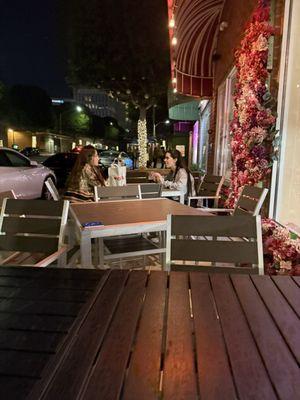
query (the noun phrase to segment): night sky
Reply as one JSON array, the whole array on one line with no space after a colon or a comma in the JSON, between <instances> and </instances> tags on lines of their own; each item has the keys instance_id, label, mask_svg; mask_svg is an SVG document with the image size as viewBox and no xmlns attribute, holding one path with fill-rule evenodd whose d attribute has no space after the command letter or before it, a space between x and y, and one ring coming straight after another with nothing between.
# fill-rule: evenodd
<instances>
[{"instance_id":1,"label":"night sky","mask_svg":"<svg viewBox=\"0 0 300 400\"><path fill-rule=\"evenodd\" d=\"M0 81L7 85L20 84L36 85L46 90L50 96L69 97L70 91L65 82L66 69L63 55L59 44L59 40L56 5L58 0L2 0L0 12Z\"/></svg>"}]
</instances>

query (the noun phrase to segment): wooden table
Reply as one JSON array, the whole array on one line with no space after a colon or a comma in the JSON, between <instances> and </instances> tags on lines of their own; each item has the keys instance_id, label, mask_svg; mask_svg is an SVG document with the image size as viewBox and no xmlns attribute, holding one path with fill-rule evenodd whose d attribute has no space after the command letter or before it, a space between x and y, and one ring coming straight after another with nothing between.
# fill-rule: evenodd
<instances>
[{"instance_id":1,"label":"wooden table","mask_svg":"<svg viewBox=\"0 0 300 400\"><path fill-rule=\"evenodd\" d=\"M0 315L1 327L0 398L13 399L50 400L98 399L103 400L121 399L132 400L162 399L167 400L183 400L282 399L300 399L300 375L299 371L300 351L300 278L234 275L173 272L169 276L166 272L120 271L2 269L0 273L1 292Z\"/></svg>"},{"instance_id":2,"label":"wooden table","mask_svg":"<svg viewBox=\"0 0 300 400\"><path fill-rule=\"evenodd\" d=\"M76 228L80 238L81 258L81 265L85 267L92 267L91 244L91 239L130 234L152 232L166 231L167 223L167 214L200 215L198 214L209 215L207 212L186 206L171 200L158 198L156 199L132 200L124 200L108 201L96 203L76 203L71 205L70 209L73 217L76 223ZM104 225L85 227L81 224L88 222L98 222Z\"/></svg>"}]
</instances>

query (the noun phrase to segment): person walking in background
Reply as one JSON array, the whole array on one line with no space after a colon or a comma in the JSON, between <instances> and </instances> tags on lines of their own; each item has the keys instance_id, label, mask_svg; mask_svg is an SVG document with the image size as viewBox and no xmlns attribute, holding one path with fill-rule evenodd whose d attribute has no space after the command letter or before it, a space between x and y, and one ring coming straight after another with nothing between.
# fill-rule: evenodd
<instances>
[{"instance_id":1,"label":"person walking in background","mask_svg":"<svg viewBox=\"0 0 300 400\"><path fill-rule=\"evenodd\" d=\"M160 161L161 155L161 149L159 144L156 144L153 152L153 167L156 168L157 168L157 163L159 159Z\"/></svg>"},{"instance_id":2,"label":"person walking in background","mask_svg":"<svg viewBox=\"0 0 300 400\"><path fill-rule=\"evenodd\" d=\"M164 162L165 154L165 149L162 145L161 150L161 155L160 159L161 163L161 168L163 169L165 166Z\"/></svg>"},{"instance_id":3,"label":"person walking in background","mask_svg":"<svg viewBox=\"0 0 300 400\"><path fill-rule=\"evenodd\" d=\"M88 146L82 149L77 158L74 166L68 179L67 184L67 189L64 195L64 198L73 202L94 201L94 186L105 186L105 180L103 176L99 167L99 158L97 150L92 146Z\"/></svg>"}]
</instances>

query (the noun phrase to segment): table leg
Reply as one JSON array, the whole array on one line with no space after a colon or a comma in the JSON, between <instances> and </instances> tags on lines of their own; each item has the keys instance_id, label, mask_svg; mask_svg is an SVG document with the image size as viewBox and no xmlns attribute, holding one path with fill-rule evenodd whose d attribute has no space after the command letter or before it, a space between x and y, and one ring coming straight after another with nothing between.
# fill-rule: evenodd
<instances>
[{"instance_id":1,"label":"table leg","mask_svg":"<svg viewBox=\"0 0 300 400\"><path fill-rule=\"evenodd\" d=\"M81 238L80 242L81 262L81 266L87 268L91 268L93 267L92 260L91 237L82 235Z\"/></svg>"},{"instance_id":2,"label":"table leg","mask_svg":"<svg viewBox=\"0 0 300 400\"><path fill-rule=\"evenodd\" d=\"M97 238L98 246L98 264L100 268L104 268L104 243L103 238Z\"/></svg>"}]
</instances>

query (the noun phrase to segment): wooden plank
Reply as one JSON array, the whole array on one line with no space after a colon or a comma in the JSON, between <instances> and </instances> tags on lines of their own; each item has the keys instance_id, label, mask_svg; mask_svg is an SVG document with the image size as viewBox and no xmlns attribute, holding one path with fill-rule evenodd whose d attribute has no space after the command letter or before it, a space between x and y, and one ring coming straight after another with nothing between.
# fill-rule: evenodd
<instances>
[{"instance_id":1,"label":"wooden plank","mask_svg":"<svg viewBox=\"0 0 300 400\"><path fill-rule=\"evenodd\" d=\"M58 248L58 238L41 237L19 236L15 236L10 234L6 234L8 235L0 236L0 251L12 251L35 252L39 252L43 253L48 254L55 252Z\"/></svg>"},{"instance_id":2,"label":"wooden plank","mask_svg":"<svg viewBox=\"0 0 300 400\"><path fill-rule=\"evenodd\" d=\"M297 363L279 332L272 318L256 290L250 278L245 276L233 276L231 278L236 291L247 318L252 333L276 391L281 399L300 399L300 372ZM266 292L264 299L268 298L272 290L267 286L268 278L271 284L270 278L266 277L267 279L259 279L253 278L257 285L260 285L260 294ZM279 294L275 292L275 296Z\"/></svg>"},{"instance_id":3,"label":"wooden plank","mask_svg":"<svg viewBox=\"0 0 300 400\"><path fill-rule=\"evenodd\" d=\"M38 314L40 315L45 314L49 315L72 316L76 316L78 312L82 306L81 303L73 303L55 302L47 301L39 302L27 300L10 299L0 302L0 312L14 313L29 314Z\"/></svg>"},{"instance_id":4,"label":"wooden plank","mask_svg":"<svg viewBox=\"0 0 300 400\"><path fill-rule=\"evenodd\" d=\"M64 400L77 398L78 395L88 375L92 368L95 358L100 347L122 292L126 280L128 275L128 271L112 271L102 290L96 300L79 332L75 341L57 370L49 388L44 395L43 399L54 399L63 398ZM70 385L66 385L66 381L73 383Z\"/></svg>"},{"instance_id":5,"label":"wooden plank","mask_svg":"<svg viewBox=\"0 0 300 400\"><path fill-rule=\"evenodd\" d=\"M159 384L164 321L166 295L167 275L162 272L151 272L148 283L145 301L133 352L130 362L127 380L125 382L122 399L126 400L147 400L159 398Z\"/></svg>"},{"instance_id":6,"label":"wooden plank","mask_svg":"<svg viewBox=\"0 0 300 400\"><path fill-rule=\"evenodd\" d=\"M51 315L37 315L19 314L15 315L10 313L0 313L0 329L27 330L47 332L59 332L66 333L71 326L74 320L74 317L61 316Z\"/></svg>"},{"instance_id":7,"label":"wooden plank","mask_svg":"<svg viewBox=\"0 0 300 400\"><path fill-rule=\"evenodd\" d=\"M242 196L238 199L237 207L248 211L254 211L257 205L258 200L249 198Z\"/></svg>"},{"instance_id":8,"label":"wooden plank","mask_svg":"<svg viewBox=\"0 0 300 400\"><path fill-rule=\"evenodd\" d=\"M35 218L8 217L4 217L3 222L2 228L2 232L11 233L26 233L37 234L58 235L60 230L61 221L57 219Z\"/></svg>"},{"instance_id":9,"label":"wooden plank","mask_svg":"<svg viewBox=\"0 0 300 400\"><path fill-rule=\"evenodd\" d=\"M6 298L13 297L14 299L39 300L48 300L70 302L77 302L81 303L86 301L86 300L92 293L88 290L80 290L68 289L60 288L62 289L52 288L48 289L36 287L37 288L18 288L0 287L0 298Z\"/></svg>"},{"instance_id":10,"label":"wooden plank","mask_svg":"<svg viewBox=\"0 0 300 400\"><path fill-rule=\"evenodd\" d=\"M295 280L291 278L287 279L286 277L280 276L273 276L272 278L291 306L294 310L296 314L300 317L300 302L299 287L296 283L295 285Z\"/></svg>"},{"instance_id":11,"label":"wooden plank","mask_svg":"<svg viewBox=\"0 0 300 400\"><path fill-rule=\"evenodd\" d=\"M38 379L33 378L26 378L11 376L3 375L5 376L0 376L0 398L3 399L16 400L20 400L25 399L28 394ZM9 393L9 398L8 396Z\"/></svg>"},{"instance_id":12,"label":"wooden plank","mask_svg":"<svg viewBox=\"0 0 300 400\"><path fill-rule=\"evenodd\" d=\"M204 217L203 215L195 217L196 216L182 215L172 216L171 234L174 235L218 236L231 237L254 237L256 234L256 218L246 218L242 216L216 216Z\"/></svg>"},{"instance_id":13,"label":"wooden plank","mask_svg":"<svg viewBox=\"0 0 300 400\"><path fill-rule=\"evenodd\" d=\"M139 196L139 189L138 185L132 184L131 185L121 186L103 186L105 187L99 186L97 187L98 195L99 199L106 198L121 198L119 197L126 198L138 198Z\"/></svg>"},{"instance_id":14,"label":"wooden plank","mask_svg":"<svg viewBox=\"0 0 300 400\"><path fill-rule=\"evenodd\" d=\"M258 264L258 254L257 245L255 242L221 241L190 240L179 240L173 239L171 242L171 259L174 260L200 261L209 262L216 261L214 262L235 263L251 263Z\"/></svg>"},{"instance_id":15,"label":"wooden plank","mask_svg":"<svg viewBox=\"0 0 300 400\"><path fill-rule=\"evenodd\" d=\"M22 377L35 378L39 379L41 375L41 372L51 356L51 354L43 353L16 351L8 349L2 350L1 348L0 353L0 375L12 375Z\"/></svg>"},{"instance_id":16,"label":"wooden plank","mask_svg":"<svg viewBox=\"0 0 300 400\"><path fill-rule=\"evenodd\" d=\"M300 320L276 286L270 277L264 276L257 279L259 277L253 277L252 280L260 294L261 297L268 309L277 326L300 366ZM298 299L300 296L300 288L298 291ZM291 280L288 276L286 280Z\"/></svg>"},{"instance_id":17,"label":"wooden plank","mask_svg":"<svg viewBox=\"0 0 300 400\"><path fill-rule=\"evenodd\" d=\"M294 276L293 279L298 286L300 286L300 277L298 276Z\"/></svg>"},{"instance_id":18,"label":"wooden plank","mask_svg":"<svg viewBox=\"0 0 300 400\"><path fill-rule=\"evenodd\" d=\"M200 398L214 400L231 400L237 398L228 358L218 315L215 306L208 275L196 273L190 273L191 286L191 290L194 318L196 347L199 389L200 387Z\"/></svg>"},{"instance_id":19,"label":"wooden plank","mask_svg":"<svg viewBox=\"0 0 300 400\"><path fill-rule=\"evenodd\" d=\"M249 329L245 316L233 289L228 276L222 274L210 275L214 297L216 301L217 310L219 315L225 341L228 352L236 388L238 393L238 398L245 400L252 399L269 400L277 398L257 348L253 337Z\"/></svg>"},{"instance_id":20,"label":"wooden plank","mask_svg":"<svg viewBox=\"0 0 300 400\"><path fill-rule=\"evenodd\" d=\"M86 400L94 400L100 392L104 400L116 399L120 396L124 375L130 352L143 300L147 275L144 271L132 271L115 314L105 338L98 357L95 363L93 371L88 382L88 385L82 396ZM111 377L113 377L113 386L111 383Z\"/></svg>"},{"instance_id":21,"label":"wooden plank","mask_svg":"<svg viewBox=\"0 0 300 400\"><path fill-rule=\"evenodd\" d=\"M254 198L259 199L264 189L264 188L255 187L255 186L246 185L243 190L242 194L244 195L242 196L248 196Z\"/></svg>"},{"instance_id":22,"label":"wooden plank","mask_svg":"<svg viewBox=\"0 0 300 400\"><path fill-rule=\"evenodd\" d=\"M48 353L52 353L56 350L59 343L64 335L60 333L32 332L34 331L18 331L6 330L4 331L0 331L0 349L7 349L23 351L41 352Z\"/></svg>"},{"instance_id":23,"label":"wooden plank","mask_svg":"<svg viewBox=\"0 0 300 400\"><path fill-rule=\"evenodd\" d=\"M63 209L64 201L54 201L48 200L50 201L40 200L22 200L8 199L6 205L5 214L28 215L34 215L61 216Z\"/></svg>"},{"instance_id":24,"label":"wooden plank","mask_svg":"<svg viewBox=\"0 0 300 400\"><path fill-rule=\"evenodd\" d=\"M193 336L190 311L189 294L188 275L180 272L177 273L171 272L170 279L168 309L166 345L163 381L163 391L162 395L164 400L186 399L198 399L197 382L193 342Z\"/></svg>"}]
</instances>

